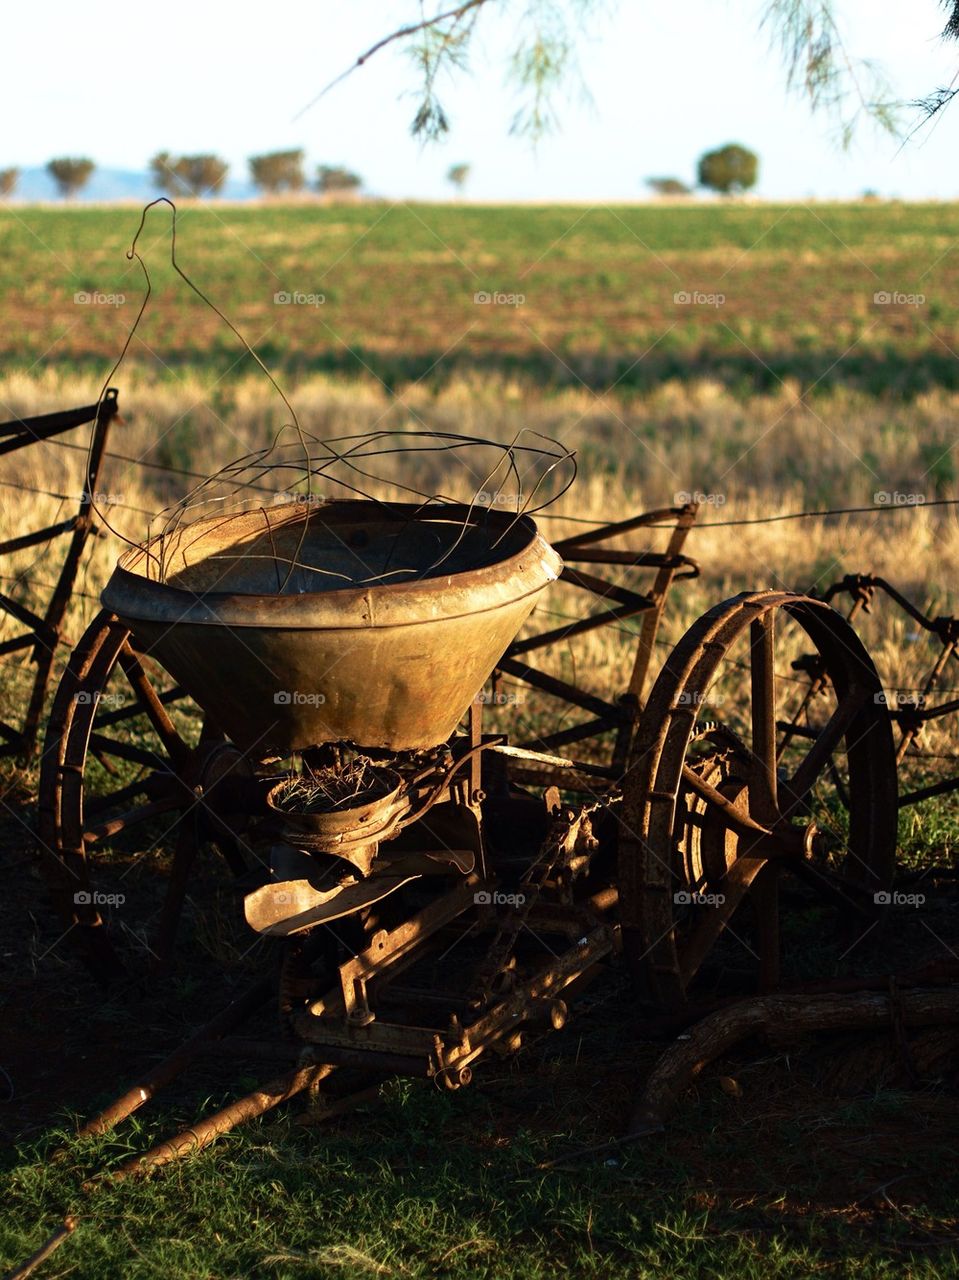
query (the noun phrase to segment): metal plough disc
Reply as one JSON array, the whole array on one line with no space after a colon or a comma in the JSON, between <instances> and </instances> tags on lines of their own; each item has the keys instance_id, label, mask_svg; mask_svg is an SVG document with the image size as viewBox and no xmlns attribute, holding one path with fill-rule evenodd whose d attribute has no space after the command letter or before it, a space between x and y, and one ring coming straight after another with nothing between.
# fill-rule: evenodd
<instances>
[{"instance_id":1,"label":"metal plough disc","mask_svg":"<svg viewBox=\"0 0 959 1280\"><path fill-rule=\"evenodd\" d=\"M769 989L778 982L778 875L788 869L813 884L849 918L869 919L877 896L892 883L896 843L896 770L891 726L878 674L860 640L842 617L822 602L789 593L745 593L713 607L689 629L667 660L644 707L631 768L624 781L619 837L618 874L624 939L646 1003L659 1008L681 1006L693 978L742 901L750 895L757 909L761 985ZM814 645L830 678L830 694L814 728L781 751L786 705L800 685L776 673L789 669L788 652L777 653L777 633L797 630ZM748 711L740 715L717 690L730 673L749 687ZM829 800L840 775L849 815L839 818ZM689 928L689 897L699 893L696 924ZM706 714L715 725L705 737L696 728ZM716 744L730 743L729 753L716 755Z\"/></svg>"}]
</instances>

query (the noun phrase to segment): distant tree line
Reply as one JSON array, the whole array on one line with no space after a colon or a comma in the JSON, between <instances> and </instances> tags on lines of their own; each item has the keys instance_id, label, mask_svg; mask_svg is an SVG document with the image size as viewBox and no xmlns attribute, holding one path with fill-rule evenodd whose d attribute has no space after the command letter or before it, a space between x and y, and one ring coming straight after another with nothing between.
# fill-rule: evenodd
<instances>
[{"instance_id":1,"label":"distant tree line","mask_svg":"<svg viewBox=\"0 0 959 1280\"><path fill-rule=\"evenodd\" d=\"M311 191L330 198L357 196L363 185L362 177L345 167L319 164L312 182L308 181L304 166L304 151L298 149L272 152L248 157L250 180L264 196ZM216 154L175 155L167 151L160 151L149 160L149 171L156 189L172 197L202 198L221 194L231 166ZM87 184L96 167L94 161L84 157L56 157L47 163L46 170L55 184L59 195L68 199L78 194ZM20 176L20 168L0 168L0 199L14 195ZM462 176L451 180L461 190L469 166L459 166L463 171Z\"/></svg>"}]
</instances>

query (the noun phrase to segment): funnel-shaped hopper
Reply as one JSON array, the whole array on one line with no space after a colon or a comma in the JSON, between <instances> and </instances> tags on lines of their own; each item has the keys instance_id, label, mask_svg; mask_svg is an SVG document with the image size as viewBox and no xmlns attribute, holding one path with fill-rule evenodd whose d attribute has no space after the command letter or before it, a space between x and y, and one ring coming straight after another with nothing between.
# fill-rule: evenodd
<instances>
[{"instance_id":1,"label":"funnel-shaped hopper","mask_svg":"<svg viewBox=\"0 0 959 1280\"><path fill-rule=\"evenodd\" d=\"M162 664L238 746L251 753L286 752L325 742L350 741L363 747L396 750L431 748L449 736L531 611L540 592L557 577L563 564L527 517L489 509L354 501L258 510L203 519L164 534L123 554L101 598L132 630L140 646Z\"/></svg>"}]
</instances>

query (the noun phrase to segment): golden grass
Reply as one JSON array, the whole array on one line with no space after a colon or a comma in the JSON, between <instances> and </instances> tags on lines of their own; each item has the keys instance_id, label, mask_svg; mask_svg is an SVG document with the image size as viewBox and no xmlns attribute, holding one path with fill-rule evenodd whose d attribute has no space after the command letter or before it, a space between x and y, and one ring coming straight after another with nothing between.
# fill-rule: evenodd
<instances>
[{"instance_id":1,"label":"golden grass","mask_svg":"<svg viewBox=\"0 0 959 1280\"><path fill-rule=\"evenodd\" d=\"M928 500L950 492L936 442L949 440L959 396L941 391L912 401L888 403L840 389L807 405L790 386L743 403L712 382L668 383L647 395L597 397L583 389L546 394L514 381L456 380L438 394L415 384L390 395L379 383L313 376L287 389L304 428L324 438L377 429L440 429L507 441L524 429L553 437L577 451L581 472L573 489L542 521L546 534L556 539L578 528L562 516L603 521L670 504L684 491L709 494L686 548L702 565L701 578L675 586L663 628L660 655L706 607L745 588L822 589L847 572L868 571L887 577L922 607L939 614L953 612L959 560L959 521L953 507L884 507L874 504L875 492L922 493ZM120 377L122 419L110 431L112 452L205 474L266 441L289 416L263 377L163 379L134 364ZM145 535L148 513L176 501L194 481L111 458L104 469L98 489L110 498L103 511L116 530L135 540ZM916 686L934 651L903 616L880 603L874 617L863 619L863 634L889 686ZM622 689L632 656L628 628L603 630L556 649L552 664L602 694ZM5 458L0 480L77 496L83 486L83 451L50 443ZM0 403L21 416L96 399L97 385L48 373L0 378ZM97 609L97 598L122 544L109 533L88 548L69 619L68 638L74 642ZM72 502L3 488L0 539L65 517ZM10 556L2 564L3 588L37 607L46 592L16 579L53 583L60 550ZM415 475L396 474L421 486L468 498L473 479L441 455L419 455ZM548 627L593 605L582 593L562 586L552 591L533 622ZM714 522L760 518L784 512L838 506L868 506L865 514L729 527ZM622 544L663 546L663 533L633 535ZM23 661L6 664L10 681L21 687L29 672ZM64 438L73 445L85 443L83 428ZM4 617L0 639L17 626ZM650 575L636 572L631 581L648 584ZM928 737L941 743L947 728Z\"/></svg>"}]
</instances>

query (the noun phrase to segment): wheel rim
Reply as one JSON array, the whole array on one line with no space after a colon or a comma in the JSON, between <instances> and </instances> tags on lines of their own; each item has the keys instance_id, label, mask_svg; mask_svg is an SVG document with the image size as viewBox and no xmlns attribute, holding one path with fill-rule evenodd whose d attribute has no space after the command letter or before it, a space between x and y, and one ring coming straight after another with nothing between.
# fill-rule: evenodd
<instances>
[{"instance_id":1,"label":"wheel rim","mask_svg":"<svg viewBox=\"0 0 959 1280\"><path fill-rule=\"evenodd\" d=\"M658 1008L683 1004L688 986L741 901L750 893L759 906L765 985L774 985L776 938L775 882L780 866L799 871L832 898L852 909L889 885L895 860L896 776L892 734L877 672L858 638L842 617L820 602L787 593L746 593L714 607L692 626L668 658L647 702L637 736L635 763L625 780L620 832L619 875L625 940L645 1001ZM694 931L679 929L674 894L684 891L677 844L677 814L684 788L695 790L713 819L728 827L737 815L721 808L707 781L693 777L689 762L694 730L719 672L735 644L748 641L749 741L739 744L748 778L747 800L738 802L756 829L739 829L737 855L726 876L711 888L725 897L723 904L707 904ZM777 708L776 631L782 618L795 622L818 649L835 691L836 707L805 751L791 747L788 761L781 754ZM842 878L816 867L813 859L833 837L811 827L806 812L821 776L841 753L847 770L850 808Z\"/></svg>"},{"instance_id":2,"label":"wheel rim","mask_svg":"<svg viewBox=\"0 0 959 1280\"><path fill-rule=\"evenodd\" d=\"M239 753L200 721L200 713L164 671L135 649L130 632L113 614L100 613L75 648L57 690L48 724L39 783L38 832L42 871L65 927L98 980L108 983L123 975L125 969L95 891L97 853L106 845L161 822L165 836L176 838L173 860L153 942L148 944L156 967L166 968L171 960L175 930L191 870L200 844L216 836L235 874L245 870L225 830L214 831L200 780L208 776L211 761L228 774L223 752ZM108 784L98 795L91 794L91 779L102 780Z\"/></svg>"}]
</instances>

